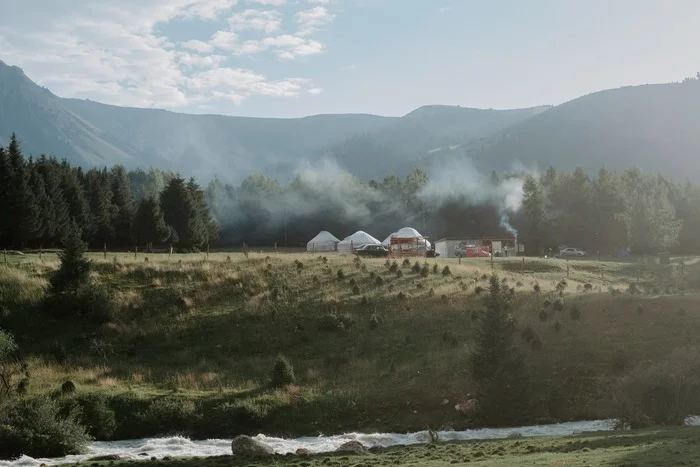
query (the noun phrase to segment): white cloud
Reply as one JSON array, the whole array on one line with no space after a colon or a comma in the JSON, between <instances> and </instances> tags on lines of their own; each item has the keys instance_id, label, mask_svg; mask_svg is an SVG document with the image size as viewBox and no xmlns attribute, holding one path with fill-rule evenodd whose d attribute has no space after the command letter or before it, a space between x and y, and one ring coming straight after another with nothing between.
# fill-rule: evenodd
<instances>
[{"instance_id":1,"label":"white cloud","mask_svg":"<svg viewBox=\"0 0 700 467\"><path fill-rule=\"evenodd\" d=\"M181 44L183 48L197 52L204 53L210 52L213 50L213 46L209 43L198 40L190 40Z\"/></svg>"},{"instance_id":2,"label":"white cloud","mask_svg":"<svg viewBox=\"0 0 700 467\"><path fill-rule=\"evenodd\" d=\"M287 0L248 0L249 2L269 6L280 6L285 4Z\"/></svg>"},{"instance_id":3,"label":"white cloud","mask_svg":"<svg viewBox=\"0 0 700 467\"><path fill-rule=\"evenodd\" d=\"M263 31L269 34L280 29L282 21L281 13L274 11L266 10L247 9L239 13L232 15L228 20L230 27L236 31L252 30Z\"/></svg>"},{"instance_id":4,"label":"white cloud","mask_svg":"<svg viewBox=\"0 0 700 467\"><path fill-rule=\"evenodd\" d=\"M267 37L261 40L255 40L239 41L238 37L235 33L227 31L218 31L212 38L210 43L217 48L230 52L236 55L251 55L272 49L278 58L285 60L293 60L302 57L306 57L323 53L324 49L323 44L315 40L288 34Z\"/></svg>"},{"instance_id":5,"label":"white cloud","mask_svg":"<svg viewBox=\"0 0 700 467\"><path fill-rule=\"evenodd\" d=\"M330 23L334 20L335 16L329 12L325 7L320 6L299 12L295 16L295 18L300 27L299 35L309 35L316 31L320 27Z\"/></svg>"},{"instance_id":6,"label":"white cloud","mask_svg":"<svg viewBox=\"0 0 700 467\"><path fill-rule=\"evenodd\" d=\"M319 95L324 91L322 90L324 89L316 87L318 88L312 88L307 91L310 94L315 95Z\"/></svg>"},{"instance_id":7,"label":"white cloud","mask_svg":"<svg viewBox=\"0 0 700 467\"><path fill-rule=\"evenodd\" d=\"M296 78L270 78L264 73L230 66L230 56L214 50L231 52L235 55L251 54L269 50L281 58L289 59L314 55L323 52L323 44L310 38L279 34L258 40L243 40L236 31L241 32L242 23L235 20L231 23L232 30L215 32L209 41L178 39L164 35L162 26L175 19L206 21L237 16L231 11L237 4L246 1L269 5L285 3L280 0L121 0L117 3L112 0L93 0L86 2L71 0L25 0L21 2L7 2L0 17L0 39L2 59L8 63L22 67L31 78L62 96L95 99L109 104L167 108L207 106L221 98L237 104L254 95L281 97L294 97L306 94L316 88L310 80ZM279 29L276 13L259 12L240 18L249 20L245 28L269 33Z\"/></svg>"},{"instance_id":8,"label":"white cloud","mask_svg":"<svg viewBox=\"0 0 700 467\"><path fill-rule=\"evenodd\" d=\"M319 4L326 5L330 3L330 0L309 0L309 3L314 4Z\"/></svg>"}]
</instances>

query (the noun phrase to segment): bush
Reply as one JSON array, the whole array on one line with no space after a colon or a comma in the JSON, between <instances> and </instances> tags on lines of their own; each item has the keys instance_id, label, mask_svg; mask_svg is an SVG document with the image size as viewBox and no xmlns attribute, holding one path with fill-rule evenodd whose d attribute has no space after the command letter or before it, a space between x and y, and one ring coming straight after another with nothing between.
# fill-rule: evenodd
<instances>
[{"instance_id":1,"label":"bush","mask_svg":"<svg viewBox=\"0 0 700 467\"><path fill-rule=\"evenodd\" d=\"M407 296L403 292L399 292L397 295L397 299L401 301L402 301L406 300Z\"/></svg>"},{"instance_id":2,"label":"bush","mask_svg":"<svg viewBox=\"0 0 700 467\"><path fill-rule=\"evenodd\" d=\"M570 310L570 315L571 319L575 320L579 320L581 317L581 313L579 309L575 304Z\"/></svg>"},{"instance_id":3,"label":"bush","mask_svg":"<svg viewBox=\"0 0 700 467\"><path fill-rule=\"evenodd\" d=\"M373 313L370 317L369 323L370 327L370 328L375 329L379 326L379 316L375 313Z\"/></svg>"},{"instance_id":4,"label":"bush","mask_svg":"<svg viewBox=\"0 0 700 467\"><path fill-rule=\"evenodd\" d=\"M402 263L402 267L406 268L410 268L411 267L411 263L410 263L409 259L406 258Z\"/></svg>"},{"instance_id":5,"label":"bush","mask_svg":"<svg viewBox=\"0 0 700 467\"><path fill-rule=\"evenodd\" d=\"M424 264L420 271L420 275L425 278L429 276L430 270L430 268L428 264L426 264L428 263Z\"/></svg>"},{"instance_id":6,"label":"bush","mask_svg":"<svg viewBox=\"0 0 700 467\"><path fill-rule=\"evenodd\" d=\"M45 311L51 316L58 318L77 317L85 319L94 324L103 324L111 320L114 314L116 307L112 293L106 288L93 284L90 284L79 287L71 292L49 295L47 295L44 305Z\"/></svg>"},{"instance_id":7,"label":"bush","mask_svg":"<svg viewBox=\"0 0 700 467\"><path fill-rule=\"evenodd\" d=\"M419 262L415 262L415 263L412 268L412 271L416 274L420 274L422 269L422 268Z\"/></svg>"},{"instance_id":8,"label":"bush","mask_svg":"<svg viewBox=\"0 0 700 467\"><path fill-rule=\"evenodd\" d=\"M562 292L567 288L568 284L566 280L562 279L558 284L557 282L556 289L557 291Z\"/></svg>"},{"instance_id":9,"label":"bush","mask_svg":"<svg viewBox=\"0 0 700 467\"><path fill-rule=\"evenodd\" d=\"M114 410L110 407L108 398L103 394L90 394L79 397L72 397L64 399L64 406L63 413L69 413L73 410L78 409L80 414L79 419L82 425L86 427L90 436L101 441L111 439L116 429L116 415Z\"/></svg>"},{"instance_id":10,"label":"bush","mask_svg":"<svg viewBox=\"0 0 700 467\"><path fill-rule=\"evenodd\" d=\"M345 276L344 271L342 269L338 269L337 274L338 281L339 280L344 280Z\"/></svg>"},{"instance_id":11,"label":"bush","mask_svg":"<svg viewBox=\"0 0 700 467\"><path fill-rule=\"evenodd\" d=\"M177 397L167 396L152 401L145 411L139 414L140 423L144 430L152 436L183 435L189 435L198 419L198 415L195 404L192 400Z\"/></svg>"},{"instance_id":12,"label":"bush","mask_svg":"<svg viewBox=\"0 0 700 467\"><path fill-rule=\"evenodd\" d=\"M389 268L389 271L393 273L397 272L399 270L399 266L397 262L395 261L392 263L391 264Z\"/></svg>"},{"instance_id":13,"label":"bush","mask_svg":"<svg viewBox=\"0 0 700 467\"><path fill-rule=\"evenodd\" d=\"M475 295L480 295L483 291L484 293L484 288L480 285L475 287L474 292Z\"/></svg>"},{"instance_id":14,"label":"bush","mask_svg":"<svg viewBox=\"0 0 700 467\"><path fill-rule=\"evenodd\" d=\"M638 428L654 425L665 425L682 426L688 414L700 413L700 402L696 396L700 391L700 353L697 348L680 348L675 350L667 357L657 362L638 366L628 374L618 380L613 389L612 397L615 414L623 425L633 428Z\"/></svg>"},{"instance_id":15,"label":"bush","mask_svg":"<svg viewBox=\"0 0 700 467\"><path fill-rule=\"evenodd\" d=\"M538 316L541 321L546 321L548 318L548 314L546 310L542 309L539 313Z\"/></svg>"},{"instance_id":16,"label":"bush","mask_svg":"<svg viewBox=\"0 0 700 467\"><path fill-rule=\"evenodd\" d=\"M396 273L396 277L400 279L404 277L404 275L402 271L402 270L399 269Z\"/></svg>"},{"instance_id":17,"label":"bush","mask_svg":"<svg viewBox=\"0 0 700 467\"><path fill-rule=\"evenodd\" d=\"M545 308L549 308L552 304L552 302L550 300L546 299L543 302L543 307Z\"/></svg>"},{"instance_id":18,"label":"bush","mask_svg":"<svg viewBox=\"0 0 700 467\"><path fill-rule=\"evenodd\" d=\"M289 360L282 355L279 355L276 360L272 371L271 380L271 387L284 387L285 385L294 383L296 380L293 367Z\"/></svg>"},{"instance_id":19,"label":"bush","mask_svg":"<svg viewBox=\"0 0 700 467\"><path fill-rule=\"evenodd\" d=\"M359 295L360 293L360 289L358 285L354 285L352 289L352 290L353 295Z\"/></svg>"},{"instance_id":20,"label":"bush","mask_svg":"<svg viewBox=\"0 0 700 467\"><path fill-rule=\"evenodd\" d=\"M61 393L65 395L71 394L75 393L76 389L76 386L74 382L70 380L67 380L62 384L61 389Z\"/></svg>"},{"instance_id":21,"label":"bush","mask_svg":"<svg viewBox=\"0 0 700 467\"><path fill-rule=\"evenodd\" d=\"M379 287L383 286L384 284L384 280L381 276L377 276L375 279L375 285Z\"/></svg>"},{"instance_id":22,"label":"bush","mask_svg":"<svg viewBox=\"0 0 700 467\"><path fill-rule=\"evenodd\" d=\"M521 338L526 342L529 344L534 338L535 337L535 333L532 327L528 325L529 326L525 327L521 333Z\"/></svg>"},{"instance_id":23,"label":"bush","mask_svg":"<svg viewBox=\"0 0 700 467\"><path fill-rule=\"evenodd\" d=\"M433 273L434 274L438 274L439 270L438 264L434 264L432 269Z\"/></svg>"},{"instance_id":24,"label":"bush","mask_svg":"<svg viewBox=\"0 0 700 467\"><path fill-rule=\"evenodd\" d=\"M533 290L537 293L539 293L541 290L541 288L539 284L537 283L533 286Z\"/></svg>"},{"instance_id":25,"label":"bush","mask_svg":"<svg viewBox=\"0 0 700 467\"><path fill-rule=\"evenodd\" d=\"M558 321L557 320L554 324L554 327L555 331L559 332L561 330L562 326L560 322Z\"/></svg>"},{"instance_id":26,"label":"bush","mask_svg":"<svg viewBox=\"0 0 700 467\"><path fill-rule=\"evenodd\" d=\"M638 304L637 309L637 313L641 315L642 314L644 313L644 307L640 304Z\"/></svg>"},{"instance_id":27,"label":"bush","mask_svg":"<svg viewBox=\"0 0 700 467\"><path fill-rule=\"evenodd\" d=\"M554 302L553 307L555 311L563 311L564 309L564 300L560 298Z\"/></svg>"},{"instance_id":28,"label":"bush","mask_svg":"<svg viewBox=\"0 0 700 467\"><path fill-rule=\"evenodd\" d=\"M85 453L91 439L85 427L80 424L79 420L80 412L72 409L66 416L61 416L59 403L51 399L42 397L36 399L22 401L10 409L6 419L6 424L0 431L0 458L14 458L24 455L36 458L41 457L50 458Z\"/></svg>"},{"instance_id":29,"label":"bush","mask_svg":"<svg viewBox=\"0 0 700 467\"><path fill-rule=\"evenodd\" d=\"M442 273L442 275L446 277L449 276L451 276L451 271L448 265L447 265L443 268Z\"/></svg>"},{"instance_id":30,"label":"bush","mask_svg":"<svg viewBox=\"0 0 700 467\"><path fill-rule=\"evenodd\" d=\"M593 285L589 283L585 283L587 284L584 284L584 291L590 292L593 288Z\"/></svg>"}]
</instances>

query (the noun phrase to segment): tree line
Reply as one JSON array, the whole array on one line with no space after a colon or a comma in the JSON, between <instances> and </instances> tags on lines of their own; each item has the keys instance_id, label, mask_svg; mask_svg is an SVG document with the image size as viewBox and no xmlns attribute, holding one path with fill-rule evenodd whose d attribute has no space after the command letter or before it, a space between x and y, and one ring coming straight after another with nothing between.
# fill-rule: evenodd
<instances>
[{"instance_id":1,"label":"tree line","mask_svg":"<svg viewBox=\"0 0 700 467\"><path fill-rule=\"evenodd\" d=\"M183 250L200 248L217 237L218 227L209 210L204 192L194 179L186 181L178 175L158 170L129 172L122 166L84 171L79 167L72 167L66 160L60 161L52 157L26 158L14 133L7 148L0 147L0 248L48 248L60 246L72 228L77 228L83 240L94 248L101 248L105 245L114 248L150 247L154 244L172 244Z\"/></svg>"},{"instance_id":2,"label":"tree line","mask_svg":"<svg viewBox=\"0 0 700 467\"><path fill-rule=\"evenodd\" d=\"M553 167L536 176L521 172L502 173L480 178L477 188L432 194L426 187L437 185L423 169L415 168L403 180L391 174L379 180L364 181L349 174L328 169L298 174L285 183L258 172L249 176L236 186L215 178L203 188L193 179L186 180L178 174L158 169L127 171L123 166L85 170L51 157L25 158L14 134L7 148L0 147L0 248L58 247L73 224L81 231L81 237L93 248L126 248L174 245L179 250L192 251L215 241L220 245L301 246L323 229L341 238L362 229L381 239L407 224L433 239L445 237L466 238L511 236L505 217L518 232L519 243L525 244L527 254L539 255L566 245L611 255L630 248L633 253L668 251L700 254L700 187L687 182L679 183L633 168L620 172L602 169L593 177L581 169L558 173ZM514 195L503 190L521 183L522 208L515 212L504 211L504 196Z\"/></svg>"}]
</instances>

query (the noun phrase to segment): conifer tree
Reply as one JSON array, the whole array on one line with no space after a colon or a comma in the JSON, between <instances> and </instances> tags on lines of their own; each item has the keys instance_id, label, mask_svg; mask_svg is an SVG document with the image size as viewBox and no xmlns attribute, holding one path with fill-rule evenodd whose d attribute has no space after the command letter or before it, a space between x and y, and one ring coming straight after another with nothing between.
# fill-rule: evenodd
<instances>
[{"instance_id":1,"label":"conifer tree","mask_svg":"<svg viewBox=\"0 0 700 467\"><path fill-rule=\"evenodd\" d=\"M489 292L484 301L485 309L480 315L477 323L474 347L469 359L471 374L478 386L479 415L486 424L506 426L522 422L528 406L528 381L524 359L514 344L515 321L511 313L510 294L503 288L499 279L495 275L490 278Z\"/></svg>"},{"instance_id":2,"label":"conifer tree","mask_svg":"<svg viewBox=\"0 0 700 467\"><path fill-rule=\"evenodd\" d=\"M132 237L137 244L146 245L147 250L150 251L154 242L163 242L170 239L170 234L169 229L165 222L160 206L157 200L151 197L148 197L140 201L135 214L132 230Z\"/></svg>"},{"instance_id":3,"label":"conifer tree","mask_svg":"<svg viewBox=\"0 0 700 467\"><path fill-rule=\"evenodd\" d=\"M172 228L177 236L177 244L180 249L187 250L197 249L206 243L206 231L201 218L198 204L194 199L184 180L180 177L176 177L170 181L162 193L160 198L161 206L166 224Z\"/></svg>"}]
</instances>

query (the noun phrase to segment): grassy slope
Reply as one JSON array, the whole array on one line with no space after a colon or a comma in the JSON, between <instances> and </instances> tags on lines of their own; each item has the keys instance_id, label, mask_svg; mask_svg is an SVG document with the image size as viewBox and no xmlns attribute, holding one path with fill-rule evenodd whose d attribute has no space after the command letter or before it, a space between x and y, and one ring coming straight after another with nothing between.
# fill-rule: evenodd
<instances>
[{"instance_id":1,"label":"grassy slope","mask_svg":"<svg viewBox=\"0 0 700 467\"><path fill-rule=\"evenodd\" d=\"M31 360L32 394L56 390L67 378L76 382L81 393L127 394L141 400L170 394L197 400L237 400L262 409L262 429L271 434L295 435L361 430L404 431L449 425L459 429L465 423L451 407L471 389L466 365L473 329L473 313L482 308L478 289L486 286L491 267L487 261L430 260L431 272L425 279L403 267L401 279L390 273L382 260L365 260L358 266L349 258L327 255L327 262L308 254L257 254L247 260L240 255L212 254L207 263L199 256L150 255L150 263L123 253L106 261L95 255L97 277L116 291L122 309L113 321L97 329L81 322L46 322L29 305L40 300L47 274L58 265L52 255L11 257L12 266L0 269L0 302L4 309L0 326L10 328ZM598 391L625 366L665 356L677 347L693 343L700 330L700 313L695 292L677 293L679 268L608 262L570 262L563 310L555 310L556 284L567 275L567 263L556 260L527 260L524 275L520 258L497 260L495 269L515 293L515 314L521 330L529 324L544 344L538 351L523 341L537 401L534 421L594 418L610 414ZM265 386L275 358L281 352L294 363L298 385L271 392ZM650 295L619 293L638 280L649 285ZM452 277L432 273L433 264L452 267ZM580 311L581 319L572 318L573 306ZM548 312L546 321L538 316L543 307ZM694 274L694 266L686 267L686 276ZM338 269L343 269L346 278L338 280ZM351 280L360 290L354 294Z\"/></svg>"},{"instance_id":2,"label":"grassy slope","mask_svg":"<svg viewBox=\"0 0 700 467\"><path fill-rule=\"evenodd\" d=\"M544 466L663 466L700 465L700 427L668 430L646 430L609 434L587 434L566 437L454 443L393 448L381 453L358 457L335 455L322 455L305 458L290 456L258 461L225 456L209 458L163 460L148 462L148 465L159 467L213 467L236 466L258 467L275 465L292 467L351 466L378 467L382 466L443 467L458 465L472 465L475 461L479 466L500 467L525 465ZM138 462L119 462L108 464L118 467L142 464Z\"/></svg>"}]
</instances>

